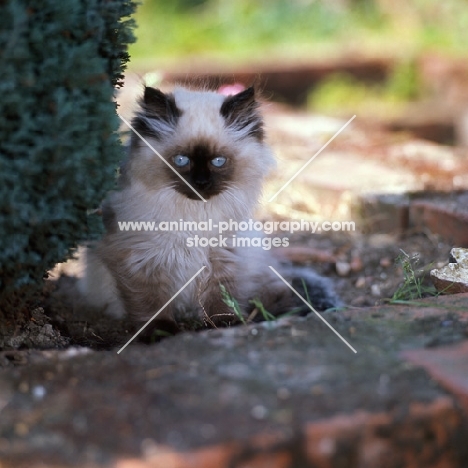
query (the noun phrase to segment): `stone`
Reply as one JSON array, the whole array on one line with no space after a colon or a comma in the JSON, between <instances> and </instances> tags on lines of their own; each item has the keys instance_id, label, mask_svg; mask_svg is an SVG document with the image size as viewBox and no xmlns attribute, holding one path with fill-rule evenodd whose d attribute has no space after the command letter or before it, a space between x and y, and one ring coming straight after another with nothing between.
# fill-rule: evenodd
<instances>
[{"instance_id":1,"label":"stone","mask_svg":"<svg viewBox=\"0 0 468 468\"><path fill-rule=\"evenodd\" d=\"M336 267L336 271L338 275L343 277L348 276L351 270L351 265L347 262L341 261L337 261L335 267Z\"/></svg>"},{"instance_id":2,"label":"stone","mask_svg":"<svg viewBox=\"0 0 468 468\"><path fill-rule=\"evenodd\" d=\"M453 248L451 251L451 259L455 261L439 269L433 269L430 273L431 280L438 291L444 294L454 294L468 292L468 249L462 248Z\"/></svg>"}]
</instances>

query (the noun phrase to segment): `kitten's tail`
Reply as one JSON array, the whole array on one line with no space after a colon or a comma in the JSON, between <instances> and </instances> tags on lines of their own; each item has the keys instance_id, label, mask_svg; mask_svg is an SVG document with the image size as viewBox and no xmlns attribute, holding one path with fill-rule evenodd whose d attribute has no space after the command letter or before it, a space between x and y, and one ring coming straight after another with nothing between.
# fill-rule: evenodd
<instances>
[{"instance_id":1,"label":"kitten's tail","mask_svg":"<svg viewBox=\"0 0 468 468\"><path fill-rule=\"evenodd\" d=\"M332 282L329 278L323 277L310 268L293 266L282 267L283 274L289 278L292 286L306 301L310 303L315 310L319 311L323 311L336 308L343 307L343 303L335 291ZM310 308L305 305L299 298L297 298L298 304L301 308L300 313L307 314L311 312Z\"/></svg>"}]
</instances>

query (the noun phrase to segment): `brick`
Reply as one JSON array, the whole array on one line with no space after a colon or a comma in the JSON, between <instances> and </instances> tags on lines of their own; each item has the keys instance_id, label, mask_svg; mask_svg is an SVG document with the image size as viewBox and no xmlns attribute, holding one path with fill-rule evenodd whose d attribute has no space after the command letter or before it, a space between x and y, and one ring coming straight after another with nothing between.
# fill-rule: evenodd
<instances>
[{"instance_id":1,"label":"brick","mask_svg":"<svg viewBox=\"0 0 468 468\"><path fill-rule=\"evenodd\" d=\"M340 415L324 421L309 424L306 428L306 452L309 463L316 468L333 468L337 466L368 468L387 468L401 466L408 468L454 468L459 466L453 444L458 428L462 423L462 419L452 399L445 397L441 397L429 404L412 403L405 414L382 413L374 414L361 411L348 415Z\"/></svg>"},{"instance_id":2,"label":"brick","mask_svg":"<svg viewBox=\"0 0 468 468\"><path fill-rule=\"evenodd\" d=\"M417 138L444 144L453 144L455 140L455 112L450 107L438 102L424 102L410 104L407 112L403 115L386 124L385 127L391 131L407 131Z\"/></svg>"},{"instance_id":3,"label":"brick","mask_svg":"<svg viewBox=\"0 0 468 468\"><path fill-rule=\"evenodd\" d=\"M240 462L236 464L236 468L290 468L292 461L292 457L290 453L283 452L281 453L269 453L258 455L244 462Z\"/></svg>"},{"instance_id":4,"label":"brick","mask_svg":"<svg viewBox=\"0 0 468 468\"><path fill-rule=\"evenodd\" d=\"M458 456L453 445L458 429L463 422L455 402L449 397L441 397L430 403L412 402L404 414L391 412L383 413L370 413L362 410L351 414L342 414L325 420L308 423L304 428L302 440L304 456L308 463L315 468L355 467L366 468L392 468L398 466L409 468L458 468ZM117 461L112 468L221 468L231 466L238 468L289 468L293 466L293 456L298 441L287 444L283 440L282 449L278 450L282 438L272 437L268 434L259 434L250 441L234 444L221 444L185 452L177 452L162 448L159 452L145 460L137 459L125 459Z\"/></svg>"},{"instance_id":5,"label":"brick","mask_svg":"<svg viewBox=\"0 0 468 468\"><path fill-rule=\"evenodd\" d=\"M242 443L223 443L185 452L175 450L166 446L158 446L153 454L142 459L132 458L120 459L113 464L111 468L219 468L231 466L238 468L290 468L292 461L292 454L285 447L283 438L274 434L264 433ZM282 443L284 448L277 449Z\"/></svg>"},{"instance_id":6,"label":"brick","mask_svg":"<svg viewBox=\"0 0 468 468\"><path fill-rule=\"evenodd\" d=\"M401 234L408 229L409 217L409 197L405 194L375 194L371 195L365 195L361 196L353 210L355 215L362 219L363 228L365 233L390 233Z\"/></svg>"},{"instance_id":7,"label":"brick","mask_svg":"<svg viewBox=\"0 0 468 468\"><path fill-rule=\"evenodd\" d=\"M468 414L468 342L464 342L460 344L433 349L421 349L404 352L403 355L407 360L416 365L424 367L430 375L449 391L455 395L467 414Z\"/></svg>"},{"instance_id":8,"label":"brick","mask_svg":"<svg viewBox=\"0 0 468 468\"><path fill-rule=\"evenodd\" d=\"M376 58L355 58L351 60L329 60L305 65L293 66L282 63L280 67L265 66L259 70L257 65L253 72L251 68L221 71L211 70L205 66L201 69L191 69L190 72L166 73L165 80L171 83L191 83L196 75L203 76L204 80L220 84L241 83L248 85L254 82L266 93L273 93L275 97L287 102L297 104L304 104L311 87L316 86L325 78L337 73L346 73L369 82L385 80L392 66L391 60Z\"/></svg>"},{"instance_id":9,"label":"brick","mask_svg":"<svg viewBox=\"0 0 468 468\"><path fill-rule=\"evenodd\" d=\"M421 229L428 228L432 233L440 235L446 241L453 244L458 247L468 247L468 212L458 210L440 203L436 203L429 201L421 201L411 203L409 212L410 222L416 229Z\"/></svg>"},{"instance_id":10,"label":"brick","mask_svg":"<svg viewBox=\"0 0 468 468\"><path fill-rule=\"evenodd\" d=\"M115 462L112 468L208 468L218 468L228 466L230 460L239 449L233 444L221 444L185 452L178 452L170 447L160 446L154 454L143 459L122 459Z\"/></svg>"}]
</instances>

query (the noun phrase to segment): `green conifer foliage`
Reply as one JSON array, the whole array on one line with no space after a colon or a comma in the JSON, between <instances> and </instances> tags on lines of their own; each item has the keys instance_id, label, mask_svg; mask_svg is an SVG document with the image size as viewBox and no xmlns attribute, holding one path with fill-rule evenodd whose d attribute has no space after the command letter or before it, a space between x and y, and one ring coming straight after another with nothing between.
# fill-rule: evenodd
<instances>
[{"instance_id":1,"label":"green conifer foliage","mask_svg":"<svg viewBox=\"0 0 468 468\"><path fill-rule=\"evenodd\" d=\"M107 191L113 187L115 170L122 155L121 145L116 133L119 124L113 99L114 87L120 83L125 64L128 60L127 45L133 41L133 21L130 17L137 5L131 0L0 0L0 311L13 307L25 290L39 288L45 272L56 263L65 259L79 242L90 238L91 232L87 211L98 206Z\"/></svg>"}]
</instances>

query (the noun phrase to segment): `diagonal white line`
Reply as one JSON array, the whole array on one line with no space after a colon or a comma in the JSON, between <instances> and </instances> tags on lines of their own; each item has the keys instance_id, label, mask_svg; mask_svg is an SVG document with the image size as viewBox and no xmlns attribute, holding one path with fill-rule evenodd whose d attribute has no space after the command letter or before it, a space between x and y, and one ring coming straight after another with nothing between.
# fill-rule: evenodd
<instances>
[{"instance_id":1,"label":"diagonal white line","mask_svg":"<svg viewBox=\"0 0 468 468\"><path fill-rule=\"evenodd\" d=\"M330 139L330 140L317 151L312 158L303 165L284 185L267 201L270 202L274 200L280 192L284 190L299 174L302 171L326 148L351 122L355 119L356 115L349 119L347 123L342 126Z\"/></svg>"},{"instance_id":2,"label":"diagonal white line","mask_svg":"<svg viewBox=\"0 0 468 468\"><path fill-rule=\"evenodd\" d=\"M327 322L322 316L322 315L317 312L299 293L280 275L272 266L268 266L289 288L308 306L326 325L345 343L354 353L358 352Z\"/></svg>"},{"instance_id":3,"label":"diagonal white line","mask_svg":"<svg viewBox=\"0 0 468 468\"><path fill-rule=\"evenodd\" d=\"M116 354L120 354L138 335L155 319L160 312L162 312L165 307L169 304L188 286L201 272L205 267L204 265L201 269L187 281L167 302L154 314L152 318L148 320L145 324Z\"/></svg>"},{"instance_id":4,"label":"diagonal white line","mask_svg":"<svg viewBox=\"0 0 468 468\"><path fill-rule=\"evenodd\" d=\"M199 197L204 203L208 201L202 197L198 191L196 191L194 187L190 184L171 166L162 156L134 127L124 118L118 113L119 118L143 141L170 169Z\"/></svg>"}]
</instances>

